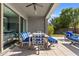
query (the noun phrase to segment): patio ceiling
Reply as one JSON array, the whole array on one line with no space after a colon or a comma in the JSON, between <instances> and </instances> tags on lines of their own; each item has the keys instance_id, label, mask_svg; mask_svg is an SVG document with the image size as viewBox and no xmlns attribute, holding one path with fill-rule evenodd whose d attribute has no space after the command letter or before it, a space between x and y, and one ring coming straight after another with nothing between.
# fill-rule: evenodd
<instances>
[{"instance_id":1,"label":"patio ceiling","mask_svg":"<svg viewBox=\"0 0 79 59\"><path fill-rule=\"evenodd\" d=\"M37 3L39 4L43 6L44 7L40 7L36 6L36 9L37 15L35 15L34 10L34 9L33 5L29 7L24 7L29 4L31 3L7 3L10 5L23 15L26 17L45 17L47 15L51 8L52 5L53 7L53 3Z\"/></svg>"}]
</instances>

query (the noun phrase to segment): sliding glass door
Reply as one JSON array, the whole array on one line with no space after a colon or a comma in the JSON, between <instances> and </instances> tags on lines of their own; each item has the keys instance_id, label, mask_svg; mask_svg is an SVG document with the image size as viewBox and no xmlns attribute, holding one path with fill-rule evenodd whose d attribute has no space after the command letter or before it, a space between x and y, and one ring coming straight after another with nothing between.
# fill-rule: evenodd
<instances>
[{"instance_id":1,"label":"sliding glass door","mask_svg":"<svg viewBox=\"0 0 79 59\"><path fill-rule=\"evenodd\" d=\"M15 42L14 38L18 37L19 29L19 16L12 10L6 6L4 4L3 9L4 14L3 21L3 35L4 33L3 40L3 48L5 49L9 47L13 44L15 43Z\"/></svg>"},{"instance_id":2,"label":"sliding glass door","mask_svg":"<svg viewBox=\"0 0 79 59\"><path fill-rule=\"evenodd\" d=\"M5 49L9 47L15 43L17 41L15 39L19 37L20 37L19 34L21 32L26 32L26 20L22 17L19 18L19 15L18 15L11 9L5 5L3 7L3 49Z\"/></svg>"},{"instance_id":3,"label":"sliding glass door","mask_svg":"<svg viewBox=\"0 0 79 59\"><path fill-rule=\"evenodd\" d=\"M20 25L21 32L26 32L26 20L24 18L20 17L21 18Z\"/></svg>"}]
</instances>

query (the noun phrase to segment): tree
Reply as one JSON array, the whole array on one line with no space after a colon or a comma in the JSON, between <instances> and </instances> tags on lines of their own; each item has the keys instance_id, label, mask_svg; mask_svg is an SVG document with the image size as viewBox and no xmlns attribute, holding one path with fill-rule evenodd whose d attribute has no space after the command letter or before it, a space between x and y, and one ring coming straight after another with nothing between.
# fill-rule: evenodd
<instances>
[{"instance_id":1,"label":"tree","mask_svg":"<svg viewBox=\"0 0 79 59\"><path fill-rule=\"evenodd\" d=\"M62 21L63 26L63 28L65 24L66 28L68 28L70 24L71 23L73 18L72 13L73 13L72 10L73 12L72 8L65 8L67 9L63 9L61 12L60 16Z\"/></svg>"},{"instance_id":2,"label":"tree","mask_svg":"<svg viewBox=\"0 0 79 59\"><path fill-rule=\"evenodd\" d=\"M52 26L53 24L56 30L63 28L68 28L72 26L73 26L74 30L76 29L76 26L79 22L79 8L74 8L76 9L70 8L66 8L65 10L64 8L61 12L60 16L53 19L52 18L52 22L51 20Z\"/></svg>"},{"instance_id":3,"label":"tree","mask_svg":"<svg viewBox=\"0 0 79 59\"><path fill-rule=\"evenodd\" d=\"M48 35L50 36L54 33L54 29L53 25L49 24L48 27Z\"/></svg>"},{"instance_id":4,"label":"tree","mask_svg":"<svg viewBox=\"0 0 79 59\"><path fill-rule=\"evenodd\" d=\"M73 23L74 29L73 27L74 31L75 33L76 31L76 27L77 29L76 25L77 26L79 22L79 8L75 9L73 11Z\"/></svg>"},{"instance_id":5,"label":"tree","mask_svg":"<svg viewBox=\"0 0 79 59\"><path fill-rule=\"evenodd\" d=\"M65 21L62 23L67 23L65 25L69 26L70 25L73 26L74 32L76 30L76 26L79 22L79 18L78 20L79 16L79 8L74 9L72 8L65 8L67 9L63 9L60 15L61 19ZM71 24L72 24L73 25L71 25Z\"/></svg>"},{"instance_id":6,"label":"tree","mask_svg":"<svg viewBox=\"0 0 79 59\"><path fill-rule=\"evenodd\" d=\"M62 24L61 26L61 22L62 22L60 17L57 17L53 19L52 20L51 22L54 27L55 30L59 29L60 27L61 29Z\"/></svg>"}]
</instances>

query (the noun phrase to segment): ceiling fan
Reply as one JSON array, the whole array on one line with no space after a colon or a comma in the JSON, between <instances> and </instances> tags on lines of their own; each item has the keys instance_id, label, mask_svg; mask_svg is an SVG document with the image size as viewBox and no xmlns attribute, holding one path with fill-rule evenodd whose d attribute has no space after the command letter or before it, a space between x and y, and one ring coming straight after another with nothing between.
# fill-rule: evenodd
<instances>
[{"instance_id":1,"label":"ceiling fan","mask_svg":"<svg viewBox=\"0 0 79 59\"><path fill-rule=\"evenodd\" d=\"M33 5L35 13L36 14L37 14L36 10L36 6L43 7L42 5L36 3L32 3L28 5L25 7L29 7Z\"/></svg>"}]
</instances>

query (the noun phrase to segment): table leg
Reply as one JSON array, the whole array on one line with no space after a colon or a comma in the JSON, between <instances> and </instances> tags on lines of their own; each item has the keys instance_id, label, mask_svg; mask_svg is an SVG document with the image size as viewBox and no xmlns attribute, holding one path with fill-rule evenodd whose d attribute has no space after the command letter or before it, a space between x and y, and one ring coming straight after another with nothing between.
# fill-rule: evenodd
<instances>
[{"instance_id":1,"label":"table leg","mask_svg":"<svg viewBox=\"0 0 79 59\"><path fill-rule=\"evenodd\" d=\"M44 48L47 49L48 49L48 40L49 39L45 38Z\"/></svg>"},{"instance_id":2,"label":"table leg","mask_svg":"<svg viewBox=\"0 0 79 59\"><path fill-rule=\"evenodd\" d=\"M29 48L31 45L31 37L29 37Z\"/></svg>"}]
</instances>

